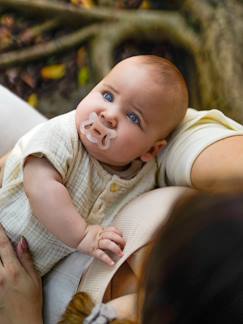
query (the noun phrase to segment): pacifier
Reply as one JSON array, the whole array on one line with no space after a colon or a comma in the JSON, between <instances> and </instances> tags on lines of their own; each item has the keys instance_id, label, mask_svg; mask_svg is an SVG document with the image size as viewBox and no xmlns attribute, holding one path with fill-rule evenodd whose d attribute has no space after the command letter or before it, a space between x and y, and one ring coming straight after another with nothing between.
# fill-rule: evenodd
<instances>
[{"instance_id":1,"label":"pacifier","mask_svg":"<svg viewBox=\"0 0 243 324\"><path fill-rule=\"evenodd\" d=\"M89 141L94 144L97 144L98 147L103 150L109 149L111 145L111 140L117 137L117 131L108 127L107 127L101 122L99 117L98 116L95 112L93 112L89 114L89 119L81 123L80 130L82 134L84 134Z\"/></svg>"}]
</instances>

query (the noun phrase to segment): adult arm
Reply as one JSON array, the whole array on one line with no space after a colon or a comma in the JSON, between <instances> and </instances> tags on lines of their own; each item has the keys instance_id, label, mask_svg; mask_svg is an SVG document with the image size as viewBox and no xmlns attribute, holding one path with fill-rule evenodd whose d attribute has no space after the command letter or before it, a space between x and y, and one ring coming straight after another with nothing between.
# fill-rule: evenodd
<instances>
[{"instance_id":1,"label":"adult arm","mask_svg":"<svg viewBox=\"0 0 243 324\"><path fill-rule=\"evenodd\" d=\"M152 243L149 243L144 246L140 248L136 251L128 258L126 262L129 267L131 272L130 272L128 276L128 270L122 270L122 266L112 279L111 297L113 299L107 303L110 304L116 309L118 319L129 319L135 321L137 320L138 310L140 306L138 303L142 301L140 297L138 300L138 292L139 282L141 285L141 279L143 275L146 257L150 254L152 247ZM133 276L131 278L131 273L132 272ZM121 282L123 283L121 286Z\"/></svg>"},{"instance_id":2,"label":"adult arm","mask_svg":"<svg viewBox=\"0 0 243 324\"><path fill-rule=\"evenodd\" d=\"M116 311L117 315L117 319L122 320L123 320L127 319L135 321L137 318L137 303L138 297L136 293L132 294L130 294L119 297L114 299L107 303L107 304L112 306Z\"/></svg>"},{"instance_id":3,"label":"adult arm","mask_svg":"<svg viewBox=\"0 0 243 324\"><path fill-rule=\"evenodd\" d=\"M172 134L167 147L162 153L159 158L159 164L158 181L160 186L169 185L191 186L203 190L209 191L220 190L234 180L237 180L239 186L243 179L241 163L243 154L242 150L243 132L243 126L226 116L218 110L200 111L189 109L185 119L178 129Z\"/></svg>"},{"instance_id":4,"label":"adult arm","mask_svg":"<svg viewBox=\"0 0 243 324\"><path fill-rule=\"evenodd\" d=\"M0 266L0 323L19 324L33 323L38 324L43 324L42 313L42 289L41 280L35 269L28 249L27 242L22 238L16 247L17 256L1 225L0 227L0 255L1 259Z\"/></svg>"},{"instance_id":5,"label":"adult arm","mask_svg":"<svg viewBox=\"0 0 243 324\"><path fill-rule=\"evenodd\" d=\"M222 190L227 186L236 185L243 188L243 135L238 136L233 136L218 141L212 144L202 151L196 159L192 167L191 176L192 186L198 189L209 191Z\"/></svg>"}]
</instances>

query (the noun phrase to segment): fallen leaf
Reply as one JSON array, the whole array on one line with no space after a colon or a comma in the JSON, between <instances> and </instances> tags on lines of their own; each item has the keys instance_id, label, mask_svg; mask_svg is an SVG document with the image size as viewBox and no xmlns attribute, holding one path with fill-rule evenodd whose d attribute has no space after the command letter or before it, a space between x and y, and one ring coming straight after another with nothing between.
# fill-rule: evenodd
<instances>
[{"instance_id":1,"label":"fallen leaf","mask_svg":"<svg viewBox=\"0 0 243 324\"><path fill-rule=\"evenodd\" d=\"M1 17L1 24L9 28L13 27L15 25L15 21L13 17L9 15L5 15Z\"/></svg>"},{"instance_id":2,"label":"fallen leaf","mask_svg":"<svg viewBox=\"0 0 243 324\"><path fill-rule=\"evenodd\" d=\"M41 70L41 75L43 79L60 79L64 77L66 73L66 66L63 64L54 64L56 65L52 65L44 67Z\"/></svg>"},{"instance_id":3,"label":"fallen leaf","mask_svg":"<svg viewBox=\"0 0 243 324\"><path fill-rule=\"evenodd\" d=\"M145 0L142 2L141 9L151 9L151 6L148 0Z\"/></svg>"},{"instance_id":4,"label":"fallen leaf","mask_svg":"<svg viewBox=\"0 0 243 324\"><path fill-rule=\"evenodd\" d=\"M38 97L35 93L32 93L27 99L27 101L31 106L35 108L37 107L39 102Z\"/></svg>"},{"instance_id":5,"label":"fallen leaf","mask_svg":"<svg viewBox=\"0 0 243 324\"><path fill-rule=\"evenodd\" d=\"M34 79L32 75L27 72L23 71L25 72L22 72L20 78L21 76L21 78L29 87L34 88L35 88L36 84L36 80Z\"/></svg>"},{"instance_id":6,"label":"fallen leaf","mask_svg":"<svg viewBox=\"0 0 243 324\"><path fill-rule=\"evenodd\" d=\"M89 82L90 76L90 72L88 66L86 66L82 67L79 71L78 78L78 82L80 86L84 86L85 85Z\"/></svg>"},{"instance_id":7,"label":"fallen leaf","mask_svg":"<svg viewBox=\"0 0 243 324\"><path fill-rule=\"evenodd\" d=\"M19 36L20 42L25 44L30 42L32 39L34 35L33 34L31 30L32 29L27 29L23 31Z\"/></svg>"},{"instance_id":8,"label":"fallen leaf","mask_svg":"<svg viewBox=\"0 0 243 324\"><path fill-rule=\"evenodd\" d=\"M11 68L7 69L5 73L7 77L7 79L10 83L11 84L15 84L18 78L19 74L19 70L16 68Z\"/></svg>"},{"instance_id":9,"label":"fallen leaf","mask_svg":"<svg viewBox=\"0 0 243 324\"><path fill-rule=\"evenodd\" d=\"M4 49L8 47L12 44L13 40L11 32L5 27L0 27L0 49Z\"/></svg>"},{"instance_id":10,"label":"fallen leaf","mask_svg":"<svg viewBox=\"0 0 243 324\"><path fill-rule=\"evenodd\" d=\"M94 3L93 0L71 0L71 3L76 6L81 6L81 7L89 9L90 8L94 7Z\"/></svg>"}]
</instances>

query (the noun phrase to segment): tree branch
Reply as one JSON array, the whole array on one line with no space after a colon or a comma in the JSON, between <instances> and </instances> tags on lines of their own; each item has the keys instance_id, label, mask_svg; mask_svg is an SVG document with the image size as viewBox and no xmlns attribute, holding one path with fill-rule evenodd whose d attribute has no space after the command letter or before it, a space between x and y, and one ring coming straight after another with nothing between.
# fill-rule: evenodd
<instances>
[{"instance_id":1,"label":"tree branch","mask_svg":"<svg viewBox=\"0 0 243 324\"><path fill-rule=\"evenodd\" d=\"M183 3L183 7L186 11L190 13L190 16L197 19L202 24L208 23L208 21L210 21L214 12L210 5L204 1L198 0L184 0Z\"/></svg>"},{"instance_id":2,"label":"tree branch","mask_svg":"<svg viewBox=\"0 0 243 324\"><path fill-rule=\"evenodd\" d=\"M27 61L31 61L39 59L39 58L48 56L56 53L61 52L79 45L83 43L95 35L99 29L101 25L97 25L93 25L85 28L76 32L70 34L45 43L36 45L22 50L18 50L6 53L0 55L0 67L6 67L12 65L23 63Z\"/></svg>"},{"instance_id":3,"label":"tree branch","mask_svg":"<svg viewBox=\"0 0 243 324\"><path fill-rule=\"evenodd\" d=\"M172 43L179 44L184 48L195 54L200 50L200 43L198 37L192 30L188 28L187 24L183 17L177 13L171 12L169 13L139 10L135 12L123 10L104 10L110 18L119 17L117 22L103 24L86 27L79 31L56 40L27 49L20 51L0 55L0 66L5 66L39 58L45 56L73 47L78 43L79 44L91 36L96 36L96 40L93 44L92 54L96 68L98 77L102 77L110 68L113 64L112 57L113 51L116 46L128 37L134 37L137 39L144 39L155 41L169 39ZM56 9L71 7L66 5L53 3L43 0L35 0L30 3L41 6L45 3L49 6L55 4ZM79 15L87 14L90 15L95 14L96 18L98 14L103 13L103 11L99 9L94 9L90 10L80 10ZM31 5L28 0L8 0L7 3L12 5L18 3ZM67 13L66 11L66 16L69 14L71 18L77 13L73 9ZM106 53L106 55L102 55L103 64L100 64L101 57L100 53ZM0 4L6 1L7 0L0 0Z\"/></svg>"},{"instance_id":4,"label":"tree branch","mask_svg":"<svg viewBox=\"0 0 243 324\"><path fill-rule=\"evenodd\" d=\"M142 19L140 18L131 20L124 20L123 22L106 24L106 25L99 29L99 32L93 40L91 48L91 57L96 75L98 79L102 78L111 68L114 65L113 56L115 48L124 41L129 38L133 38L137 40L144 40L156 42L168 40L173 44L180 45L189 52L195 55L200 51L201 45L198 37L192 30L188 28L183 18L177 15L172 15L162 14L160 20L155 21L155 20Z\"/></svg>"},{"instance_id":5,"label":"tree branch","mask_svg":"<svg viewBox=\"0 0 243 324\"><path fill-rule=\"evenodd\" d=\"M23 12L31 15L36 14L37 16L54 17L58 18L64 21L68 21L71 25L76 24L82 25L85 22L93 22L99 20L106 20L112 17L111 12L107 11L102 8L97 10L95 7L92 9L85 9L77 7L71 4L61 3L55 1L41 0L0 0L0 6L3 6L7 8L12 8Z\"/></svg>"}]
</instances>

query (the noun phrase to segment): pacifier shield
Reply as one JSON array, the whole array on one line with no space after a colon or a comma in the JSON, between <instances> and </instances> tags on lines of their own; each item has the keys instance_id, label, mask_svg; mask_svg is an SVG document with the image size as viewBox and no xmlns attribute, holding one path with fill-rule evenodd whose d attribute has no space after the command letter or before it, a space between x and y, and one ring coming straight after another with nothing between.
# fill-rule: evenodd
<instances>
[{"instance_id":1,"label":"pacifier shield","mask_svg":"<svg viewBox=\"0 0 243 324\"><path fill-rule=\"evenodd\" d=\"M94 112L93 112L89 115L89 119L81 123L80 129L81 133L85 135L88 140L93 144L97 144L98 147L103 150L106 150L110 148L112 140L117 137L117 131L114 129L108 127L102 123L98 115Z\"/></svg>"}]
</instances>

